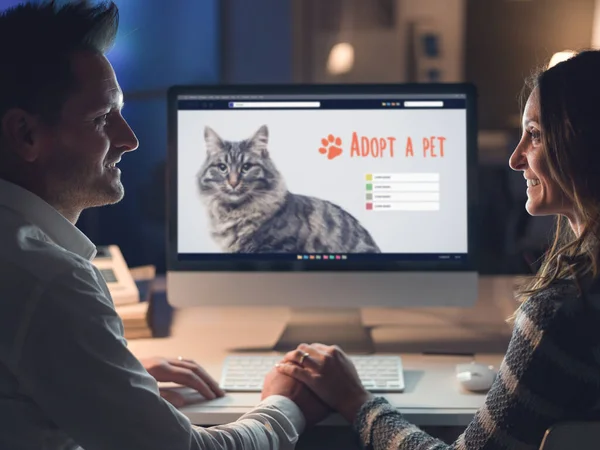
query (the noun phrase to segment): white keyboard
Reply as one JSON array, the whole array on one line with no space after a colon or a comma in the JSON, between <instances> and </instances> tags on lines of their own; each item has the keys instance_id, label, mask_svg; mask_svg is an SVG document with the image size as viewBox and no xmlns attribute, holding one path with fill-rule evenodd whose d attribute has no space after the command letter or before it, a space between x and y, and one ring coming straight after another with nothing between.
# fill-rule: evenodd
<instances>
[{"instance_id":1,"label":"white keyboard","mask_svg":"<svg viewBox=\"0 0 600 450\"><path fill-rule=\"evenodd\" d=\"M251 355L231 355L226 358L223 367L220 386L223 390L231 392L258 392L262 390L264 378L274 365L282 360L282 355L269 355L265 356ZM378 355L352 356L350 358L354 364L364 387L371 392L383 392L394 393L403 392L405 385L401 358L397 356Z\"/></svg>"}]
</instances>

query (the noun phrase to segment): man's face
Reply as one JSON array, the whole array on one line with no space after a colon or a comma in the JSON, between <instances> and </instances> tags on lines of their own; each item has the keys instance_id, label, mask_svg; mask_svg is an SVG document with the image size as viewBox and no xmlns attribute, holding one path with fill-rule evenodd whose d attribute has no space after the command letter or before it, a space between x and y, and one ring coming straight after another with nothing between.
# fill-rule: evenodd
<instances>
[{"instance_id":1,"label":"man's face","mask_svg":"<svg viewBox=\"0 0 600 450\"><path fill-rule=\"evenodd\" d=\"M80 211L85 208L115 203L122 199L124 191L120 178L120 169L116 166L125 152L135 150L138 146L137 138L121 114L123 103L123 96L112 67L105 56L82 51L74 56L72 64L72 71L77 82L77 87L64 104L58 123L48 127L44 134L44 144L41 153L35 163L44 179L44 190L55 205L65 210Z\"/></svg>"}]
</instances>

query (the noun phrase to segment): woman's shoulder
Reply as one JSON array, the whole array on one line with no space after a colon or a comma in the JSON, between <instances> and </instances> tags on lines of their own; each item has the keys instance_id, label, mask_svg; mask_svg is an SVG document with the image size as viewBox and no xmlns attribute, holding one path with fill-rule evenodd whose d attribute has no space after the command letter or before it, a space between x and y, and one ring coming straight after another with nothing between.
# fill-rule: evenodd
<instances>
[{"instance_id":1,"label":"woman's shoulder","mask_svg":"<svg viewBox=\"0 0 600 450\"><path fill-rule=\"evenodd\" d=\"M568 303L572 304L578 302L581 297L582 293L580 286L573 279L559 279L554 281L547 287L532 294L528 300L524 302L522 310L528 313L535 313L544 315L553 314Z\"/></svg>"},{"instance_id":2,"label":"woman's shoulder","mask_svg":"<svg viewBox=\"0 0 600 450\"><path fill-rule=\"evenodd\" d=\"M561 279L555 281L548 287L534 294L522 305L521 312L541 329L553 328L564 331L568 329L583 331L587 329L595 329L600 323L600 281L589 279L577 281L573 279Z\"/></svg>"}]
</instances>

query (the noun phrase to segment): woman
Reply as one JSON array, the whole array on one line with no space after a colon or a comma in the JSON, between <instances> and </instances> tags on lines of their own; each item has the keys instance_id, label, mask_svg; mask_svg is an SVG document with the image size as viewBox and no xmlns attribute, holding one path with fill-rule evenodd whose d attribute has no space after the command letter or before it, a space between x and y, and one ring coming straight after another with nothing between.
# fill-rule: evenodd
<instances>
[{"instance_id":1,"label":"woman","mask_svg":"<svg viewBox=\"0 0 600 450\"><path fill-rule=\"evenodd\" d=\"M383 399L374 397L363 389L353 366L342 350L318 344L303 345L287 355L277 369L301 381L353 424L364 447L376 449L424 450L429 449L538 449L545 431L553 424L570 420L596 419L600 417L600 309L600 284L597 280L600 249L600 127L600 51L586 51L541 73L529 84L530 94L524 109L522 137L509 162L512 169L523 172L527 187L526 209L532 216L556 214L558 223L554 242L545 257L539 273L517 294L522 303L516 313L513 334L497 378L482 407L457 441L449 446L419 430Z\"/></svg>"}]
</instances>

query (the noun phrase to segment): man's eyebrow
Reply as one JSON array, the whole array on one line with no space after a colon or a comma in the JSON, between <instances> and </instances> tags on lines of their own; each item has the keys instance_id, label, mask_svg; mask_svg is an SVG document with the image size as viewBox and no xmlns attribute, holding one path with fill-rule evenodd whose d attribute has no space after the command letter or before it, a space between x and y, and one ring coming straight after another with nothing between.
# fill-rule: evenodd
<instances>
[{"instance_id":1,"label":"man's eyebrow","mask_svg":"<svg viewBox=\"0 0 600 450\"><path fill-rule=\"evenodd\" d=\"M117 110L121 111L124 107L125 103L121 100L122 101L115 100L106 100L97 102L89 109L92 110L94 114L99 113L103 113L107 110Z\"/></svg>"},{"instance_id":2,"label":"man's eyebrow","mask_svg":"<svg viewBox=\"0 0 600 450\"><path fill-rule=\"evenodd\" d=\"M110 88L110 92L113 96L112 100L108 103L108 107L109 106L116 109L121 109L125 106L124 105L123 93L120 87L115 87L111 89Z\"/></svg>"},{"instance_id":3,"label":"man's eyebrow","mask_svg":"<svg viewBox=\"0 0 600 450\"><path fill-rule=\"evenodd\" d=\"M120 110L124 108L125 104L126 103L122 100L118 101L114 101L109 104L113 109L118 109Z\"/></svg>"},{"instance_id":4,"label":"man's eyebrow","mask_svg":"<svg viewBox=\"0 0 600 450\"><path fill-rule=\"evenodd\" d=\"M116 98L110 99L111 100L106 100L100 103L99 101L98 105L101 105L99 109L106 108L117 109L121 109L123 108L125 104L122 95L121 95Z\"/></svg>"}]
</instances>

